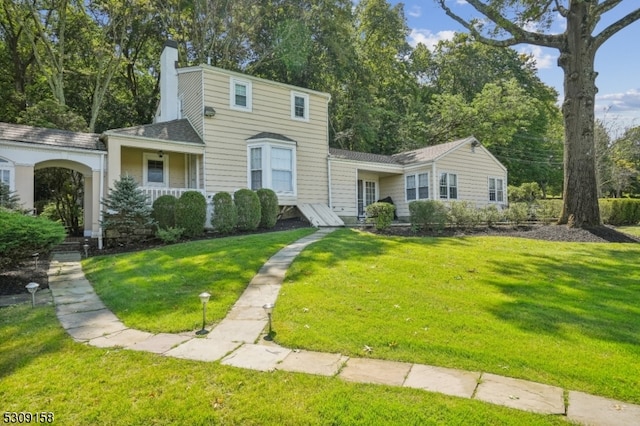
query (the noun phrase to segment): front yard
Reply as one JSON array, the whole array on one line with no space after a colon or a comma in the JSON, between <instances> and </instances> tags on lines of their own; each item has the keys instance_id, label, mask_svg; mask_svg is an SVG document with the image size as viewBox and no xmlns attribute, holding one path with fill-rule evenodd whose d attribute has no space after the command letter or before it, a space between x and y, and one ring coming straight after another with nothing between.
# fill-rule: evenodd
<instances>
[{"instance_id":1,"label":"front yard","mask_svg":"<svg viewBox=\"0 0 640 426\"><path fill-rule=\"evenodd\" d=\"M503 237L429 238L385 237L341 229L306 249L294 262L286 278L273 315L276 341L284 346L469 369L528 379L635 403L640 403L640 322L640 244L558 243ZM73 342L60 327L52 307L19 306L0 309L0 393L4 411L53 411L59 424L380 424L566 424L562 418L530 414L492 405L415 390L347 383L337 379L281 372L264 373L125 350L98 349ZM157 331L194 330L201 319L197 294L201 291L219 291L209 305L208 318L219 320L260 265L279 247L304 235L301 230L274 234L270 240L236 237L171 246L157 250L90 259L84 265L106 304L130 326Z\"/></svg>"}]
</instances>

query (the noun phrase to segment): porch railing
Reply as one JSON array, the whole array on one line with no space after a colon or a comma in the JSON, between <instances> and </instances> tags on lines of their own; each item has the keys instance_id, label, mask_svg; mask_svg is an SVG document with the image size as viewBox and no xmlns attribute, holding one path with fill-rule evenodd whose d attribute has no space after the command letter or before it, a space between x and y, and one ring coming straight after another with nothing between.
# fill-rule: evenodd
<instances>
[{"instance_id":1,"label":"porch railing","mask_svg":"<svg viewBox=\"0 0 640 426\"><path fill-rule=\"evenodd\" d=\"M201 189L187 188L164 188L146 187L142 187L143 192L149 197L149 203L151 204L159 197L163 195L172 195L178 199L184 192L191 191L196 191L202 193L206 197L205 191Z\"/></svg>"}]
</instances>

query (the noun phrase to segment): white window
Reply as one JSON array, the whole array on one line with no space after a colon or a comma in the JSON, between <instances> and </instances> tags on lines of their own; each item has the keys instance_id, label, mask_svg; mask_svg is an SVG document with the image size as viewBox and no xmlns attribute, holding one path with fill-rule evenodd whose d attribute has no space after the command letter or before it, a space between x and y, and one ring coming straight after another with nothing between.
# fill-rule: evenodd
<instances>
[{"instance_id":1,"label":"white window","mask_svg":"<svg viewBox=\"0 0 640 426\"><path fill-rule=\"evenodd\" d=\"M168 154L143 153L143 186L160 187L169 187L168 177L169 175L168 168Z\"/></svg>"},{"instance_id":2,"label":"white window","mask_svg":"<svg viewBox=\"0 0 640 426\"><path fill-rule=\"evenodd\" d=\"M250 81L232 78L230 80L230 108L243 111L252 111L252 86Z\"/></svg>"},{"instance_id":3,"label":"white window","mask_svg":"<svg viewBox=\"0 0 640 426\"><path fill-rule=\"evenodd\" d=\"M358 179L357 184L357 193L358 215L360 217L365 217L365 208L372 203L376 202L377 198L377 189L375 181L367 181Z\"/></svg>"},{"instance_id":4,"label":"white window","mask_svg":"<svg viewBox=\"0 0 640 426\"><path fill-rule=\"evenodd\" d=\"M441 173L440 178L439 187L440 185L440 199L457 199L458 192L457 181L457 175L450 173Z\"/></svg>"},{"instance_id":5,"label":"white window","mask_svg":"<svg viewBox=\"0 0 640 426\"><path fill-rule=\"evenodd\" d=\"M291 117L296 120L309 121L309 96L306 94L295 92L291 92Z\"/></svg>"},{"instance_id":6,"label":"white window","mask_svg":"<svg viewBox=\"0 0 640 426\"><path fill-rule=\"evenodd\" d=\"M10 191L15 191L14 164L2 158L0 158L0 181L8 186Z\"/></svg>"},{"instance_id":7,"label":"white window","mask_svg":"<svg viewBox=\"0 0 640 426\"><path fill-rule=\"evenodd\" d=\"M504 180L501 178L489 178L489 201L501 203L504 202Z\"/></svg>"},{"instance_id":8,"label":"white window","mask_svg":"<svg viewBox=\"0 0 640 426\"><path fill-rule=\"evenodd\" d=\"M425 199L429 199L429 177L428 173L419 173L421 174L407 175L406 178L406 200L409 201Z\"/></svg>"},{"instance_id":9,"label":"white window","mask_svg":"<svg viewBox=\"0 0 640 426\"><path fill-rule=\"evenodd\" d=\"M248 185L253 191L262 188L269 188L279 194L295 194L295 145L264 142L266 143L254 144L248 147L249 162Z\"/></svg>"}]
</instances>

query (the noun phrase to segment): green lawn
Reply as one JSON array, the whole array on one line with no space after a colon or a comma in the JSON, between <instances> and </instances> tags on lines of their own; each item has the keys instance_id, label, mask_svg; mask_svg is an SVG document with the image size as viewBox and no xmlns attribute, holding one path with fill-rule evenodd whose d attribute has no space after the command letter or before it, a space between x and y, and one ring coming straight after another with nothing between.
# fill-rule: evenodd
<instances>
[{"instance_id":1,"label":"green lawn","mask_svg":"<svg viewBox=\"0 0 640 426\"><path fill-rule=\"evenodd\" d=\"M561 425L567 423L560 417L535 415L488 404L410 389L347 383L339 379L282 372L264 373L223 366L219 364L175 359L153 354L128 350L100 349L75 342L61 329L52 306L32 309L29 304L0 309L0 399L2 412L53 412L56 425L195 425L214 424L237 425L370 425L377 424L422 425L450 424L467 425Z\"/></svg>"},{"instance_id":2,"label":"green lawn","mask_svg":"<svg viewBox=\"0 0 640 426\"><path fill-rule=\"evenodd\" d=\"M339 230L311 246L298 257L289 271L273 315L276 340L286 347L307 349L452 367L522 378L636 403L640 401L640 244L555 243L506 237L437 238L390 238L349 230Z\"/></svg>"},{"instance_id":3,"label":"green lawn","mask_svg":"<svg viewBox=\"0 0 640 426\"><path fill-rule=\"evenodd\" d=\"M615 228L618 230L625 233L636 236L640 237L640 226L622 226Z\"/></svg>"},{"instance_id":4,"label":"green lawn","mask_svg":"<svg viewBox=\"0 0 640 426\"><path fill-rule=\"evenodd\" d=\"M501 237L439 238L392 238L340 229L307 248L292 264L273 315L276 341L289 347L455 367L528 379L640 404L640 244L556 243ZM535 415L473 401L408 389L347 383L338 379L280 372L264 373L125 350L94 348L74 342L60 327L52 307L32 308L27 304L0 310L0 399L4 411L54 411L58 424L515 424L565 424L562 418ZM206 289L214 294L207 313L219 320L263 262L280 247L310 232L307 230L246 237L234 237L165 247L152 251L90 259L84 263L102 296L113 310L131 326L159 331L195 329L201 321L197 294Z\"/></svg>"},{"instance_id":5,"label":"green lawn","mask_svg":"<svg viewBox=\"0 0 640 426\"><path fill-rule=\"evenodd\" d=\"M207 307L207 321L213 324L223 318L261 266L274 254L288 244L315 231L312 227L299 230L214 239L171 245L156 249L112 256L93 257L83 261L83 270L106 305L117 314L128 327L154 332L176 332L193 330L202 327L202 313L199 294L206 291L212 295Z\"/></svg>"}]
</instances>

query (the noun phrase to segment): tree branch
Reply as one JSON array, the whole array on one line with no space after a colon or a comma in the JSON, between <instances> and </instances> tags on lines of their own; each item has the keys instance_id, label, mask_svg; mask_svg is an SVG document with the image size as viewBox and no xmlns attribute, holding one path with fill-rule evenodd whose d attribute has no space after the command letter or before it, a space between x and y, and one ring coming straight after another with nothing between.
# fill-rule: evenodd
<instances>
[{"instance_id":1,"label":"tree branch","mask_svg":"<svg viewBox=\"0 0 640 426\"><path fill-rule=\"evenodd\" d=\"M459 23L471 33L477 40L489 45L500 47L507 47L522 43L526 43L545 47L560 48L563 37L562 35L549 35L527 31L517 25L486 4L478 0L466 0L469 4L492 21L499 27L510 33L513 37L502 40L487 37L482 35L472 24L453 12L445 3L445 0L436 0L445 13L450 17Z\"/></svg>"},{"instance_id":2,"label":"tree branch","mask_svg":"<svg viewBox=\"0 0 640 426\"><path fill-rule=\"evenodd\" d=\"M615 34L624 28L637 21L640 20L640 8L639 8L613 23L606 28L596 36L594 38L594 46L596 50L610 38ZM604 7L608 2L611 7L615 6L621 0L611 0L602 4Z\"/></svg>"}]
</instances>

